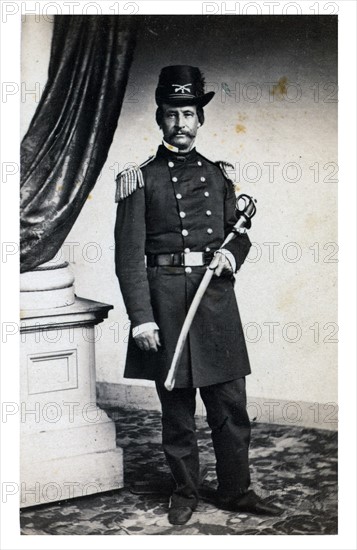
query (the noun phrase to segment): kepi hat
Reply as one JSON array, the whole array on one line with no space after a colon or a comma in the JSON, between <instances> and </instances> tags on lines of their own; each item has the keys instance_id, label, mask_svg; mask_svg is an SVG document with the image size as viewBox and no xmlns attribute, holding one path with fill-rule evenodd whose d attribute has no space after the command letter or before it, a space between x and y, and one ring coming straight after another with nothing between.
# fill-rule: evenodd
<instances>
[{"instance_id":1,"label":"kepi hat","mask_svg":"<svg viewBox=\"0 0 357 550\"><path fill-rule=\"evenodd\" d=\"M165 103L176 105L199 105L203 107L212 99L215 94L214 92L205 93L204 90L205 83L204 78L199 68L186 65L171 65L163 68L160 73L158 85L156 89L155 96L156 102L159 106Z\"/></svg>"}]
</instances>

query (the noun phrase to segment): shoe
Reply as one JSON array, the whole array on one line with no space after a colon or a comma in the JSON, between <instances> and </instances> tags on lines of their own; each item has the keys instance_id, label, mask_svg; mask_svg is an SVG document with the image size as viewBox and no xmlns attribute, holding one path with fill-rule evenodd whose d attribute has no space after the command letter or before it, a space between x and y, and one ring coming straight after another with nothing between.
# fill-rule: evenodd
<instances>
[{"instance_id":1,"label":"shoe","mask_svg":"<svg viewBox=\"0 0 357 550\"><path fill-rule=\"evenodd\" d=\"M235 512L245 512L260 515L266 515L279 516L283 513L282 509L261 499L253 490L250 490L241 496L233 499L229 499L221 497L217 497L216 504L218 508Z\"/></svg>"},{"instance_id":2,"label":"shoe","mask_svg":"<svg viewBox=\"0 0 357 550\"><path fill-rule=\"evenodd\" d=\"M192 515L193 511L189 506L174 506L169 508L168 516L168 520L170 524L175 525L183 525L187 523L190 519Z\"/></svg>"}]
</instances>

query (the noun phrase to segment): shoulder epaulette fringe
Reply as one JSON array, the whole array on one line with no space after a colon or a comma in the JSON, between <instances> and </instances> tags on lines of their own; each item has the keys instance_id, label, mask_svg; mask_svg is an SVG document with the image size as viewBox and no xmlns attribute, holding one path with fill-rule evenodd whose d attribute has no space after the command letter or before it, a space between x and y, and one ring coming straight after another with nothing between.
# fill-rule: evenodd
<instances>
[{"instance_id":1,"label":"shoulder epaulette fringe","mask_svg":"<svg viewBox=\"0 0 357 550\"><path fill-rule=\"evenodd\" d=\"M139 166L132 166L125 169L117 175L116 180L116 187L115 202L119 202L123 200L129 196L135 191L139 188L144 187L144 180L141 168L145 166L151 162L155 157L151 156L143 163Z\"/></svg>"},{"instance_id":2,"label":"shoulder epaulette fringe","mask_svg":"<svg viewBox=\"0 0 357 550\"><path fill-rule=\"evenodd\" d=\"M227 169L234 170L235 170L235 168L231 163L224 161L216 161L215 163L221 170L225 178L231 182L234 186L234 182L231 176L228 174Z\"/></svg>"}]
</instances>

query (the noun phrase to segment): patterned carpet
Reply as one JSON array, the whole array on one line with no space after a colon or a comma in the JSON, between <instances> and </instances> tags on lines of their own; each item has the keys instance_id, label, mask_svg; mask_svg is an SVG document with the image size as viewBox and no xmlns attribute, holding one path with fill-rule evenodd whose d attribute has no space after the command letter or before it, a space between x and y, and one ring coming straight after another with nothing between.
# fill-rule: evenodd
<instances>
[{"instance_id":1,"label":"patterned carpet","mask_svg":"<svg viewBox=\"0 0 357 550\"><path fill-rule=\"evenodd\" d=\"M117 430L117 444L124 449L125 489L22 510L20 519L22 534L27 535L200 535L274 535L337 534L337 432L258 423L252 425L251 461L252 487L257 493L282 507L285 511L281 517L266 517L232 513L216 509L209 501L202 499L190 521L185 526L171 526L167 520L168 496L164 494L133 494L137 480L153 483L158 480L162 493L169 490L170 478L160 443L161 422L159 413L152 411L135 411L115 408L107 411L116 422ZM210 490L215 488L214 456L210 436L210 431L202 417L197 417L197 425L200 443L201 466L204 473L203 486Z\"/></svg>"}]
</instances>

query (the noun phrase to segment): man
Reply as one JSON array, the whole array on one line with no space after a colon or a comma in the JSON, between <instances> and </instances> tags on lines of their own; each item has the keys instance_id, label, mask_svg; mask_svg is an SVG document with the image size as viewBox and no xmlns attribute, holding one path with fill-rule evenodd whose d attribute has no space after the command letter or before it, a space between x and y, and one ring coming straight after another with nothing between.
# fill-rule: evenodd
<instances>
[{"instance_id":1,"label":"man","mask_svg":"<svg viewBox=\"0 0 357 550\"><path fill-rule=\"evenodd\" d=\"M223 164L217 165L199 154L194 147L197 132L204 122L204 107L214 96L213 92L205 93L203 76L198 68L189 66L168 66L161 71L156 92L157 111L156 120L163 132L163 141L155 156L139 167L123 171L117 178L116 270L132 328L126 360L124 377L155 380L162 408L162 430L163 448L176 485L170 500L168 520L173 524L184 524L189 520L198 503L199 461L194 418L196 387L200 390L207 412L215 452L218 484L216 505L224 509L257 513L272 513L278 511L265 503L251 490L248 460L250 425L246 409L245 378L251 371L234 290L234 274L243 264L251 245L247 234L239 235L219 252L219 261L213 278L203 298L193 322L176 377L175 387L171 392L165 389L164 384L173 356L177 340L191 302L210 261L235 223L235 195L233 185L225 173Z\"/></svg>"}]
</instances>

